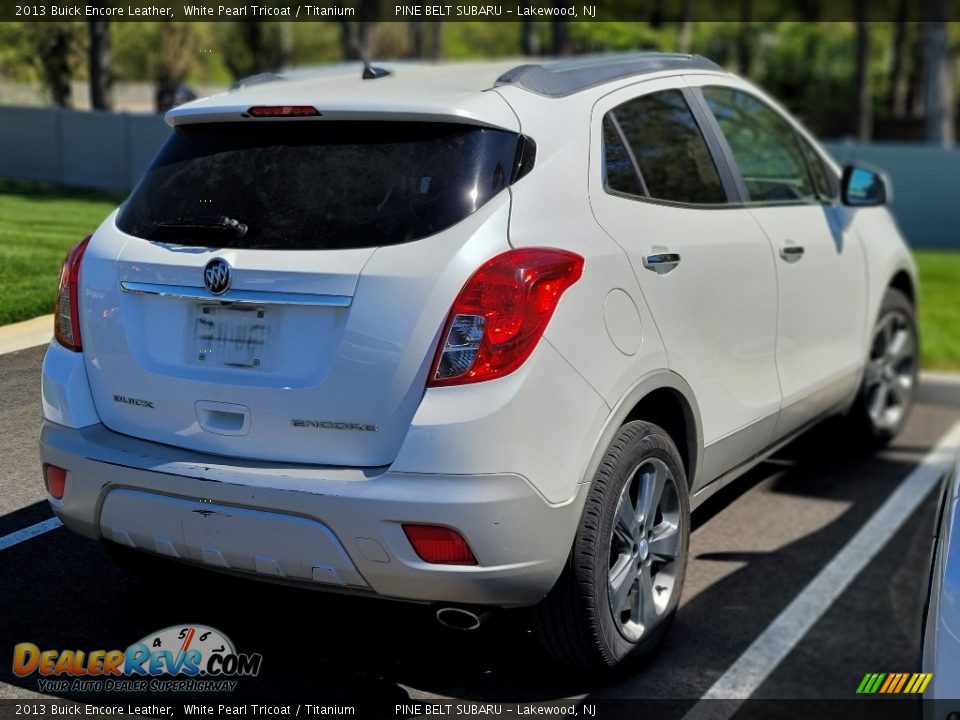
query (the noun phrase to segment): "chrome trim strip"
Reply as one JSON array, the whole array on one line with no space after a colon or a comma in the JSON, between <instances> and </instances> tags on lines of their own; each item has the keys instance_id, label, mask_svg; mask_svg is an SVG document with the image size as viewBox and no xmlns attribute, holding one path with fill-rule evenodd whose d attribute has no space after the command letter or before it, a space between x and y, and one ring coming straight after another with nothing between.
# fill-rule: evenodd
<instances>
[{"instance_id":1,"label":"chrome trim strip","mask_svg":"<svg viewBox=\"0 0 960 720\"><path fill-rule=\"evenodd\" d=\"M346 308L352 304L351 296L240 290L232 289L222 295L213 295L204 288L196 287L123 281L119 284L124 292L181 299L205 301L212 303L266 305L297 305Z\"/></svg>"}]
</instances>

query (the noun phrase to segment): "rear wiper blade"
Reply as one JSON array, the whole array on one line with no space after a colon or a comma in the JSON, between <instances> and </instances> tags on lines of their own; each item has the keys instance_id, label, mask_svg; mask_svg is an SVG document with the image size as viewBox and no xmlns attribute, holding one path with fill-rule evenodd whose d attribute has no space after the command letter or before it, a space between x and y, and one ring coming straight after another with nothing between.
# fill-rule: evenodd
<instances>
[{"instance_id":1,"label":"rear wiper blade","mask_svg":"<svg viewBox=\"0 0 960 720\"><path fill-rule=\"evenodd\" d=\"M158 221L153 224L157 228L183 230L196 230L226 232L233 234L236 238L243 238L247 233L249 228L247 224L236 219L225 216L212 216L197 218L177 218Z\"/></svg>"}]
</instances>

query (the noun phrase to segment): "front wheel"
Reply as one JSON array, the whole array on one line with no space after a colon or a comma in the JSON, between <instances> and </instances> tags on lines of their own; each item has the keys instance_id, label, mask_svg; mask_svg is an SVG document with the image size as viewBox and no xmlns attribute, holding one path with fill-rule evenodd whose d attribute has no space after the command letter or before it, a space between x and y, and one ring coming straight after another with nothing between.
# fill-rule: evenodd
<instances>
[{"instance_id":1,"label":"front wheel","mask_svg":"<svg viewBox=\"0 0 960 720\"><path fill-rule=\"evenodd\" d=\"M685 472L677 448L663 429L649 423L631 422L622 427L612 442L594 478L566 569L549 595L535 610L535 628L548 652L562 664L593 672L610 670L629 660L644 658L656 650L666 634L675 614L685 574L690 523L689 498Z\"/></svg>"},{"instance_id":2,"label":"front wheel","mask_svg":"<svg viewBox=\"0 0 960 720\"><path fill-rule=\"evenodd\" d=\"M864 377L858 397L850 411L849 420L869 444L884 445L897 435L905 424L915 396L917 381L919 346L914 307L908 298L900 291L890 287L884 296L874 329L869 353L864 370Z\"/></svg>"}]
</instances>

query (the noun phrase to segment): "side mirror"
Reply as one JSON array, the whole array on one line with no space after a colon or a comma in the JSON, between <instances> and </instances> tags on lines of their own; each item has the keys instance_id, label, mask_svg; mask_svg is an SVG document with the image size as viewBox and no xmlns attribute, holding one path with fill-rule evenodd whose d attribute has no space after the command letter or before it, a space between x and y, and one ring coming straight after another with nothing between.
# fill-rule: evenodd
<instances>
[{"instance_id":1,"label":"side mirror","mask_svg":"<svg viewBox=\"0 0 960 720\"><path fill-rule=\"evenodd\" d=\"M879 206L885 204L888 198L887 182L881 172L858 165L848 165L844 167L841 188L841 199L844 205L855 207Z\"/></svg>"}]
</instances>

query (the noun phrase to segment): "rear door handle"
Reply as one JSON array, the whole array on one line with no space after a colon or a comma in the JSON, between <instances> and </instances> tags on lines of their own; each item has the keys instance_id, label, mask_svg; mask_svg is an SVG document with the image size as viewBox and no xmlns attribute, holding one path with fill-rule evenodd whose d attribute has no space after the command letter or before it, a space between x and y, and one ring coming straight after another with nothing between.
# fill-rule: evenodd
<instances>
[{"instance_id":1,"label":"rear door handle","mask_svg":"<svg viewBox=\"0 0 960 720\"><path fill-rule=\"evenodd\" d=\"M781 258L788 262L795 262L801 259L804 254L805 250L803 246L792 244L781 246L780 253Z\"/></svg>"},{"instance_id":2,"label":"rear door handle","mask_svg":"<svg viewBox=\"0 0 960 720\"><path fill-rule=\"evenodd\" d=\"M645 268L661 274L669 272L675 268L680 262L682 257L677 253L663 252L644 255L642 259L643 265Z\"/></svg>"}]
</instances>

